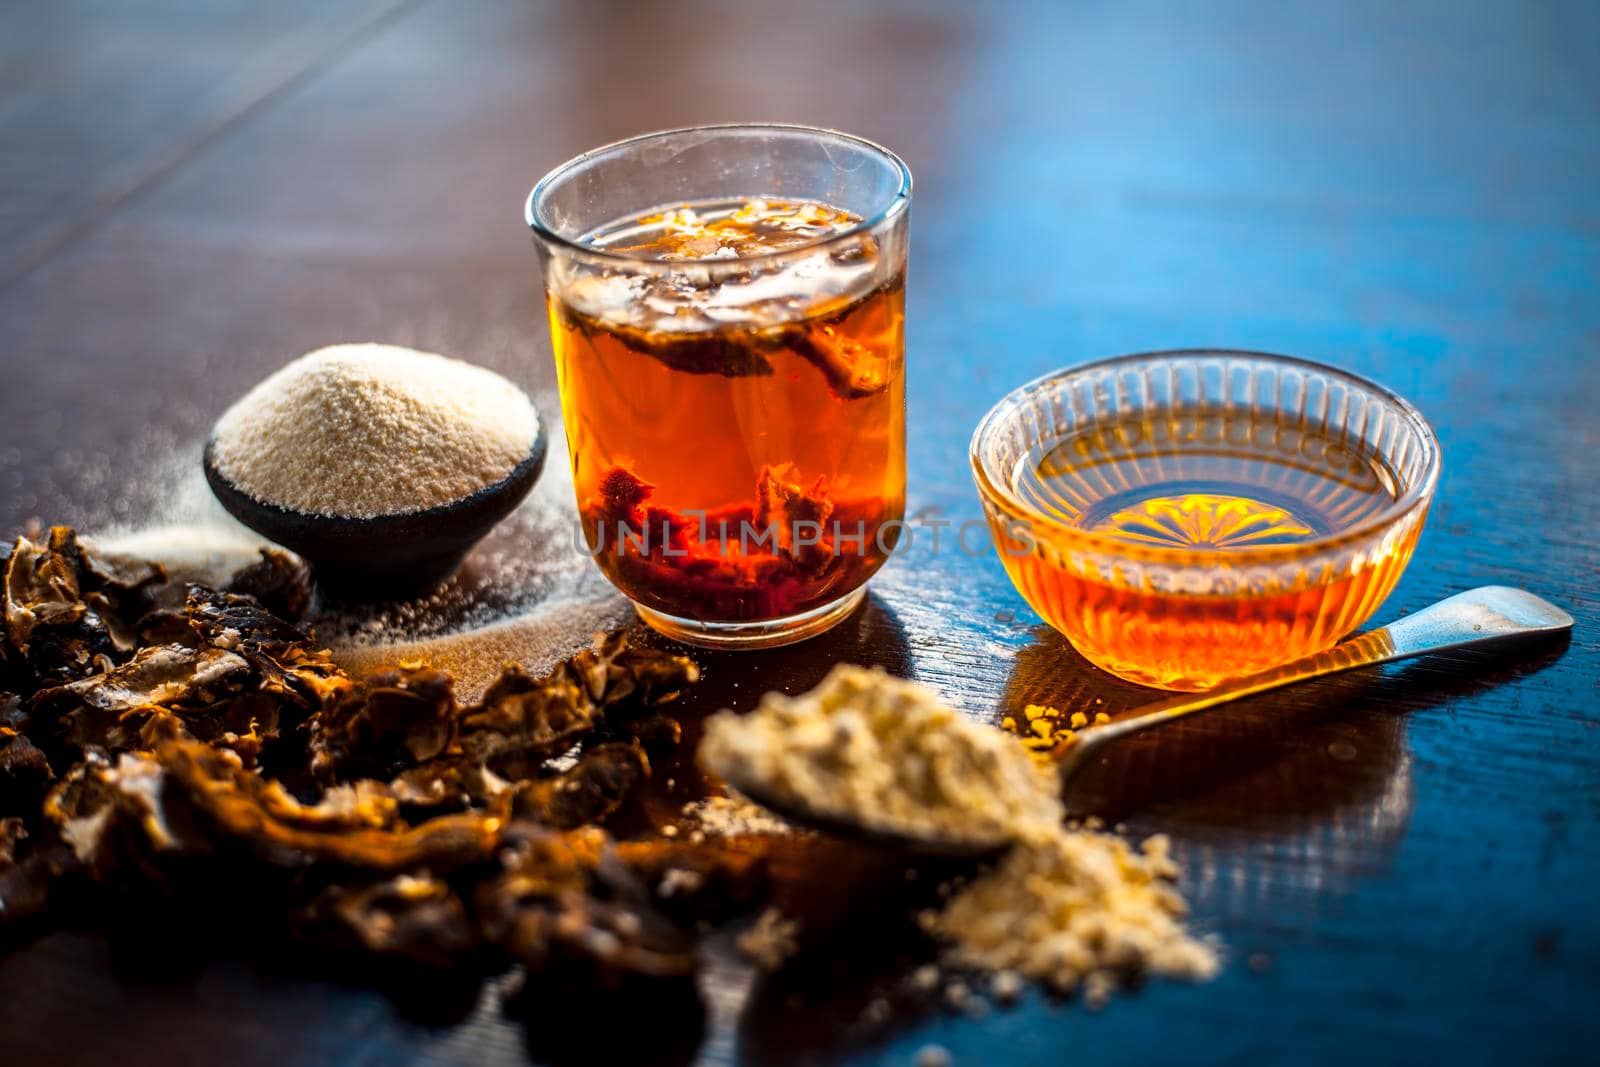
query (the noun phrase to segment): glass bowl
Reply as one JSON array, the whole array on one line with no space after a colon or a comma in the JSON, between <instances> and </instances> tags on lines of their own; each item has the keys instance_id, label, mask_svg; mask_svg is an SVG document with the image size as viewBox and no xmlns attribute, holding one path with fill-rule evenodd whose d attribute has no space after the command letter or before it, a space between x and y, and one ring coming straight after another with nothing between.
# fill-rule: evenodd
<instances>
[{"instance_id":1,"label":"glass bowl","mask_svg":"<svg viewBox=\"0 0 1600 1067\"><path fill-rule=\"evenodd\" d=\"M1370 617L1392 590L1413 553L1437 480L1440 450L1431 428L1411 404L1379 385L1334 368L1287 356L1238 351L1198 350L1126 355L1060 371L1023 386L1002 399L981 421L969 446L974 475L1000 558L1021 595L1088 660L1121 678L1164 689L1197 690L1278 666L1331 646Z\"/></svg>"}]
</instances>

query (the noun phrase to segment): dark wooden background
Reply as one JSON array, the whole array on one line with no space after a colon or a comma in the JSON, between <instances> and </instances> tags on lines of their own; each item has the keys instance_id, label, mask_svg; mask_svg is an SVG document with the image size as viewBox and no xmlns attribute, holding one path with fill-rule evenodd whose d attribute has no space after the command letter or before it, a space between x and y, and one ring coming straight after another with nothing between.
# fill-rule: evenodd
<instances>
[{"instance_id":1,"label":"dark wooden background","mask_svg":"<svg viewBox=\"0 0 1600 1067\"><path fill-rule=\"evenodd\" d=\"M944 1043L961 1063L1552 1062L1589 1060L1600 1037L1600 644L1600 295L1600 5L1585 3L686 3L368 0L9 2L0 7L0 523L133 521L153 507L151 464L192 453L210 418L270 368L316 344L369 337L462 355L511 373L556 414L536 264L519 216L525 191L544 170L584 148L644 130L708 121L768 118L842 127L894 146L917 174L909 319L911 509L956 521L977 515L964 449L978 416L1009 387L1059 365L1128 350L1215 344L1299 353L1374 376L1416 401L1439 429L1446 469L1417 557L1383 616L1486 581L1523 585L1568 606L1579 619L1573 639L1510 659L1457 655L1266 699L1127 745L1074 795L1079 804L1175 837L1197 923L1230 946L1227 972L1206 987L1155 984L1097 1014L1035 998L981 1020L909 1008L884 1028L855 1025L865 1000L905 962L861 931L812 951L801 978L753 983L718 955L706 1033L634 1037L709 1061L909 1063L924 1042ZM0 1063L512 1064L533 1056L604 1062L551 1043L564 1021L502 1019L491 988L443 1021L369 989L231 955L154 973L84 933L55 933L0 960ZM916 552L886 569L865 612L821 641L765 656L711 657L702 707L811 683L834 657L874 663L923 679L988 719L1025 701L1129 707L1146 695L1097 674L1026 610L993 558ZM840 852L806 859L790 893L817 901L854 892L878 859Z\"/></svg>"}]
</instances>

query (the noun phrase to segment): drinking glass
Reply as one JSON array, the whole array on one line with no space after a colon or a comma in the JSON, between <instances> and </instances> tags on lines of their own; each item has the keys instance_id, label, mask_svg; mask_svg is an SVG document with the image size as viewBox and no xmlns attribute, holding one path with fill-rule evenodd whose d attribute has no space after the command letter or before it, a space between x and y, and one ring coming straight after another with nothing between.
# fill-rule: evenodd
<instances>
[{"instance_id":1,"label":"drinking glass","mask_svg":"<svg viewBox=\"0 0 1600 1067\"><path fill-rule=\"evenodd\" d=\"M832 627L861 601L866 583L891 554L903 515L905 486L904 295L911 175L889 150L845 133L788 125L720 125L647 134L585 153L553 170L534 187L525 212L540 253L564 421L585 549L652 627L685 642L718 647L764 647L795 641Z\"/></svg>"}]
</instances>

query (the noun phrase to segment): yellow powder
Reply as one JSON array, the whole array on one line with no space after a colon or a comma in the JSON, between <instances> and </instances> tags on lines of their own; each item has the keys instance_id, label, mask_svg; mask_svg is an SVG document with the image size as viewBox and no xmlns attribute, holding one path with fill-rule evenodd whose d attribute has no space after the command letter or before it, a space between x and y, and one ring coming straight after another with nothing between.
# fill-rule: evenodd
<instances>
[{"instance_id":1,"label":"yellow powder","mask_svg":"<svg viewBox=\"0 0 1600 1067\"><path fill-rule=\"evenodd\" d=\"M1065 993L1081 986L1090 1002L1104 1000L1122 976L1143 972L1196 980L1212 977L1219 967L1215 950L1183 929L1184 904L1171 882L1179 872L1169 857L1165 837L1151 837L1137 853L1117 836L1064 829L1019 843L992 870L971 882L938 912L923 916L925 929L951 944L947 960L956 965L1002 974L1017 973Z\"/></svg>"},{"instance_id":2,"label":"yellow powder","mask_svg":"<svg viewBox=\"0 0 1600 1067\"><path fill-rule=\"evenodd\" d=\"M726 712L708 718L698 756L707 769L733 781L761 781L771 795L801 808L880 831L917 836L955 836L967 839L1004 841L1015 837L1019 828L1056 826L1063 816L1053 775L1041 771L1025 751L1004 733L964 718L924 687L892 677L880 670L839 664L812 692L795 697L769 692L754 712L742 717Z\"/></svg>"},{"instance_id":3,"label":"yellow powder","mask_svg":"<svg viewBox=\"0 0 1600 1067\"><path fill-rule=\"evenodd\" d=\"M839 665L814 691L795 698L772 692L746 717L725 713L710 718L700 752L701 762L715 772L760 783L794 806L864 827L918 836L1008 840L1013 844L991 868L951 894L943 908L921 916L925 929L948 944L946 964L987 972L1007 999L1015 995L1019 975L1064 992L1079 989L1090 1005L1102 1003L1125 977L1143 972L1189 979L1208 979L1219 967L1216 950L1184 929L1185 905L1173 885L1178 873L1164 837L1153 837L1135 851L1121 837L1101 832L1098 819L1064 826L1057 779L1015 736L967 720L925 689L878 671ZM1056 709L1028 704L1023 712L1041 738L1053 734Z\"/></svg>"}]
</instances>

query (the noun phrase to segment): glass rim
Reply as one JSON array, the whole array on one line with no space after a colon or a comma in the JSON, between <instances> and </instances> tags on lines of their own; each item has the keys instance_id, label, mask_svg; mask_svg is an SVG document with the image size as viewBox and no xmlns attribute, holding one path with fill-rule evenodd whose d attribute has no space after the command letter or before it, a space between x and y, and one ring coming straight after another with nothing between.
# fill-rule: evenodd
<instances>
[{"instance_id":1,"label":"glass rim","mask_svg":"<svg viewBox=\"0 0 1600 1067\"><path fill-rule=\"evenodd\" d=\"M880 156L897 171L901 184L887 205L844 230L824 235L796 246L727 261L740 264L766 263L805 253L873 231L903 215L910 204L913 181L909 167L895 152L869 139L830 128L802 124L767 122L735 122L706 124L647 132L592 148L555 166L536 182L525 201L525 223L539 240L582 258L640 267L660 268L662 260L591 246L557 232L539 218L538 206L542 198L565 174L582 164L614 151L660 139L694 133L771 130L835 138L857 144Z\"/></svg>"},{"instance_id":2,"label":"glass rim","mask_svg":"<svg viewBox=\"0 0 1600 1067\"><path fill-rule=\"evenodd\" d=\"M969 458L980 495L1035 529L1042 529L1049 539L1104 556L1175 566L1216 566L1224 562L1243 565L1301 559L1351 546L1398 525L1418 509L1429 506L1441 468L1441 451L1433 428L1415 405L1383 385L1355 373L1302 357L1243 349L1200 348L1160 350L1120 354L1049 372L1009 391L981 418L969 442ZM1421 474L1391 504L1347 529L1294 543L1221 552L1169 546L1133 544L1108 535L1066 525L1023 501L1003 480L991 474L983 451L1001 424L1031 396L1083 374L1143 361L1208 357L1245 359L1315 372L1344 382L1393 405L1417 436L1423 456Z\"/></svg>"}]
</instances>

